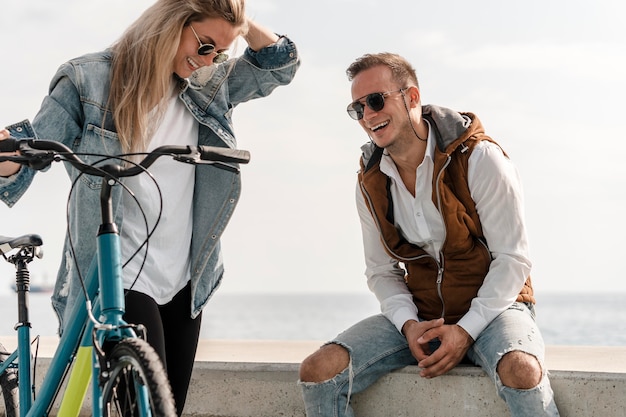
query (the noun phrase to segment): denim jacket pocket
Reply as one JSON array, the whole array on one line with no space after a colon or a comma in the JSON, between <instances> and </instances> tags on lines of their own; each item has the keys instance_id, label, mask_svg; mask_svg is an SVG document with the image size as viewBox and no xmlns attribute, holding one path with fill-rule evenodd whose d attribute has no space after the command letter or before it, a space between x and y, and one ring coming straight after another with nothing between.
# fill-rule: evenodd
<instances>
[{"instance_id":1,"label":"denim jacket pocket","mask_svg":"<svg viewBox=\"0 0 626 417\"><path fill-rule=\"evenodd\" d=\"M104 129L93 124L87 124L84 130L83 135L74 145L74 150L85 163L97 165L109 162L118 162L110 157L112 155L119 155L121 152L121 147L117 133ZM100 178L88 175L82 175L80 180L92 189L100 189ZM72 167L70 171L73 179L77 178L80 172Z\"/></svg>"}]
</instances>

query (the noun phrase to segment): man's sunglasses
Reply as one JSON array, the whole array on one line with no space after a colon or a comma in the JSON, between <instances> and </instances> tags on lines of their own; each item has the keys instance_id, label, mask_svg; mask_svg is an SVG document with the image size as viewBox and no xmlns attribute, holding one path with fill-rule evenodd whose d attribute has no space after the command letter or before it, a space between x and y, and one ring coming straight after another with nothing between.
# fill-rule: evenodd
<instances>
[{"instance_id":1,"label":"man's sunglasses","mask_svg":"<svg viewBox=\"0 0 626 417\"><path fill-rule=\"evenodd\" d=\"M215 51L215 46L216 45L210 44L206 44L201 42L197 34L193 28L190 23L189 27L192 28L191 29L199 44L198 50L197 51L198 55L204 56L209 55L214 52L217 54L213 59L213 63L217 64L222 63L228 60L228 55L223 51Z\"/></svg>"},{"instance_id":2,"label":"man's sunglasses","mask_svg":"<svg viewBox=\"0 0 626 417\"><path fill-rule=\"evenodd\" d=\"M385 98L391 94L399 92L403 92L407 89L406 87L401 89L393 91L372 93L358 99L347 106L347 111L350 117L357 121L363 119L365 106L361 101L365 98L365 104L373 111L377 112L383 109L385 104Z\"/></svg>"}]
</instances>

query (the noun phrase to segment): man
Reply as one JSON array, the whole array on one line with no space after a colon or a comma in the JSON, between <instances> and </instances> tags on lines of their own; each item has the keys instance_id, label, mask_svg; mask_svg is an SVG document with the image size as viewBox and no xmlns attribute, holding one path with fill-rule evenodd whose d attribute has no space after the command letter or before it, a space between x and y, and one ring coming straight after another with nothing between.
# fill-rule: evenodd
<instances>
[{"instance_id":1,"label":"man","mask_svg":"<svg viewBox=\"0 0 626 417\"><path fill-rule=\"evenodd\" d=\"M366 388L383 375L407 365L419 365L423 378L432 378L445 374L464 359L481 366L493 381L513 416L558 416L544 362L544 343L534 320L534 298L529 274L531 267L523 215L522 191L517 171L497 144L485 134L481 123L475 115L430 105L422 106L418 81L413 68L405 59L395 54L383 53L360 57L347 70L353 101L347 109L350 116L359 122L371 140L363 146L358 177L357 205L362 227L368 285L380 302L382 313L359 322L304 360L300 370L300 382L308 416L352 416L350 396Z\"/></svg>"}]
</instances>

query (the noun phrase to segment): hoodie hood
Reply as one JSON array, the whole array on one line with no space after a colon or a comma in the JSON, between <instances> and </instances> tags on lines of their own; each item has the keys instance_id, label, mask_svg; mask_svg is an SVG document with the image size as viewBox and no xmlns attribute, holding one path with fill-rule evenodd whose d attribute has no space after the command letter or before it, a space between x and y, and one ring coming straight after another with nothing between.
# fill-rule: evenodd
<instances>
[{"instance_id":1,"label":"hoodie hood","mask_svg":"<svg viewBox=\"0 0 626 417\"><path fill-rule=\"evenodd\" d=\"M443 152L452 144L459 139L465 140L470 136L482 130L482 126L476 117L470 113L461 113L447 108L434 105L424 105L422 108L422 117L426 119L433 126L438 149ZM370 141L361 147L364 166L367 167L375 152L382 152L382 148L377 147L374 142Z\"/></svg>"}]
</instances>

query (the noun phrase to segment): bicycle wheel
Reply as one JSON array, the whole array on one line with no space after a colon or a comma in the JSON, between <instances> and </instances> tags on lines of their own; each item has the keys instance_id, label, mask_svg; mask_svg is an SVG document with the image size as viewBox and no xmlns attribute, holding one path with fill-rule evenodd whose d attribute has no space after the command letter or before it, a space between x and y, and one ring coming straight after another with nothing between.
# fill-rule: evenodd
<instances>
[{"instance_id":1,"label":"bicycle wheel","mask_svg":"<svg viewBox=\"0 0 626 417\"><path fill-rule=\"evenodd\" d=\"M0 375L0 383L4 407L2 410L2 405L0 405L0 416L13 417L19 417L19 395L18 386L17 369L13 368L7 370ZM2 344L0 344L0 361L4 361L8 357L8 353Z\"/></svg>"},{"instance_id":2,"label":"bicycle wheel","mask_svg":"<svg viewBox=\"0 0 626 417\"><path fill-rule=\"evenodd\" d=\"M152 347L142 339L132 338L122 340L113 347L108 357L110 365L109 378L102 389L103 405L103 417L123 416L127 417L145 415L146 407L150 410L152 416L176 417L176 411L169 383L161 361ZM144 405L140 403L139 390L145 392L149 403Z\"/></svg>"}]
</instances>

